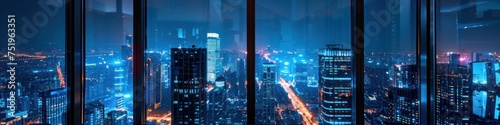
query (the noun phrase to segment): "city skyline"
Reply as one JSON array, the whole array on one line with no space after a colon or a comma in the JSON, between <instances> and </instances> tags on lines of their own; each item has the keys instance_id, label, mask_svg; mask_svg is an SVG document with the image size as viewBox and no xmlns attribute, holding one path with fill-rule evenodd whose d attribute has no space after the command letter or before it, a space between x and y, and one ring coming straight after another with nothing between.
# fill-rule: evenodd
<instances>
[{"instance_id":1,"label":"city skyline","mask_svg":"<svg viewBox=\"0 0 500 125\"><path fill-rule=\"evenodd\" d=\"M362 53L357 51L360 46L352 46L352 15L349 1L335 0L316 1L302 0L255 0L254 36L247 36L247 1L217 0L174 0L170 1L150 0L147 4L146 29L144 55L143 78L144 99L145 113L140 114L147 125L192 124L204 124L209 125L230 124L241 125L253 122L260 124L297 124L312 125L335 124L356 124L355 118L362 115L364 123L368 125L407 124L421 124L421 113L433 112L432 118L436 124L500 124L500 57L497 33L500 28L500 2L491 0L465 0L453 1L437 0L435 16L436 20L433 47L436 55L424 57L434 59L435 70L431 90L436 93L422 93L421 48L417 47L417 0L400 1L395 4L393 0L365 0L365 42ZM11 0L0 6L16 13L2 12L0 14L15 14L18 28L15 60L8 56L0 56L0 82L0 122L12 124L68 124L67 112L73 90L67 86L73 84L66 80L67 70L73 64L65 64L68 53L66 49L64 18L66 14L61 0L39 2L28 3L24 8L33 8L24 10L16 8L26 3ZM141 89L133 85L135 63L133 59L134 48L132 0L88 0L86 11L84 70L82 101L82 123L92 125L128 125L134 123L134 110L138 104L134 93ZM434 98L435 103L426 112L419 109L426 103L423 94ZM26 35L24 27L32 23L37 33ZM10 51L7 44L0 44L0 54L7 55ZM31 18L40 12L48 16L46 24L40 22L44 17ZM355 105L360 98L364 100L364 109L356 109ZM353 93L356 84L363 84L364 91ZM357 78L358 70L357 64L364 64L361 78ZM15 64L15 83L9 83L12 79L12 64ZM364 55L362 60L354 59L356 54ZM246 51L247 47L254 47L255 52ZM53 16L49 9L58 9ZM2 35L0 39L8 39L9 35ZM357 114L356 110L362 110L365 114ZM7 34L6 30L0 30L0 34ZM247 41L248 37L254 37L254 41ZM400 8L394 13L391 7ZM249 86L254 86L255 91L250 91ZM360 79L365 83L354 83ZM50 6L48 11L44 3ZM256 76L249 80L247 76Z\"/></svg>"}]
</instances>

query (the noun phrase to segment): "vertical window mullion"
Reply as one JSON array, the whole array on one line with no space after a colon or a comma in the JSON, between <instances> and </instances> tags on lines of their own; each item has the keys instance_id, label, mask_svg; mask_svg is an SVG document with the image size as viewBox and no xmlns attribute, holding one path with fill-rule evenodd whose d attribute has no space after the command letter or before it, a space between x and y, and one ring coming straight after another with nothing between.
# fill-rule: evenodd
<instances>
[{"instance_id":1,"label":"vertical window mullion","mask_svg":"<svg viewBox=\"0 0 500 125\"><path fill-rule=\"evenodd\" d=\"M418 75L419 79L418 94L420 102L419 110L419 114L420 124L431 124L435 123L433 119L434 103L434 84L435 51L435 45L434 40L431 40L431 30L432 32L431 23L431 0L419 0L417 4L417 58L417 64L419 67Z\"/></svg>"},{"instance_id":2,"label":"vertical window mullion","mask_svg":"<svg viewBox=\"0 0 500 125\"><path fill-rule=\"evenodd\" d=\"M70 124L79 125L83 124L83 120L84 88L83 86L85 83L84 79L85 75L85 68L83 64L85 64L85 24L85 0L68 0L65 5L66 13L65 19L66 37L66 44L65 61L67 65L66 69L68 85L67 89L68 99L67 116L66 124Z\"/></svg>"},{"instance_id":3,"label":"vertical window mullion","mask_svg":"<svg viewBox=\"0 0 500 125\"><path fill-rule=\"evenodd\" d=\"M354 111L352 115L353 115L353 123L360 125L364 124L364 97L363 99L364 91L364 46L365 48L364 41L364 0L352 0L351 3L351 46L353 54L353 60L352 67L354 72L352 77L353 77L352 85L354 101L353 100L352 106Z\"/></svg>"},{"instance_id":4,"label":"vertical window mullion","mask_svg":"<svg viewBox=\"0 0 500 125\"><path fill-rule=\"evenodd\" d=\"M247 124L255 124L255 101L256 103L255 96L255 67L256 63L255 62L255 29L255 0L247 0L247 84Z\"/></svg>"},{"instance_id":5,"label":"vertical window mullion","mask_svg":"<svg viewBox=\"0 0 500 125\"><path fill-rule=\"evenodd\" d=\"M133 121L135 125L142 125L146 123L146 115L145 100L144 102L145 97L144 70L145 65L144 56L144 51L146 47L146 6L146 0L134 0L133 3L133 113L134 121Z\"/></svg>"}]
</instances>

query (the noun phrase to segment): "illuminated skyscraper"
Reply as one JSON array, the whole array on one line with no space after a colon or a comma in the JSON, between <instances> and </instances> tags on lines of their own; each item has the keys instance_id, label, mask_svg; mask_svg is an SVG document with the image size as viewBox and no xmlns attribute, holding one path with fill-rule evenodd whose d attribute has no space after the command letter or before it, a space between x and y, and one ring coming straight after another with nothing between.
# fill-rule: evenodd
<instances>
[{"instance_id":1,"label":"illuminated skyscraper","mask_svg":"<svg viewBox=\"0 0 500 125\"><path fill-rule=\"evenodd\" d=\"M352 94L351 92L352 88L351 83L352 85L351 75L352 77L351 64L351 57L352 53L350 49L344 49L342 45L326 45L327 48L322 51L319 55L319 106L320 106L319 110L320 124L352 124Z\"/></svg>"},{"instance_id":2,"label":"illuminated skyscraper","mask_svg":"<svg viewBox=\"0 0 500 125\"><path fill-rule=\"evenodd\" d=\"M256 123L259 124L275 124L277 116L275 109L277 106L277 104L275 96L274 91L278 77L277 74L277 67L275 63L269 63L267 62L262 64L263 69L262 78L261 76L262 83L257 87L256 100L255 109L256 107Z\"/></svg>"},{"instance_id":3,"label":"illuminated skyscraper","mask_svg":"<svg viewBox=\"0 0 500 125\"><path fill-rule=\"evenodd\" d=\"M418 69L417 65L403 65L405 66L396 65L394 68L394 86L389 88L391 96L393 108L394 108L393 113L393 124L418 124L418 109L419 102L417 88L416 88L418 81Z\"/></svg>"},{"instance_id":4,"label":"illuminated skyscraper","mask_svg":"<svg viewBox=\"0 0 500 125\"><path fill-rule=\"evenodd\" d=\"M93 102L86 104L85 108L84 117L84 124L87 125L103 125L104 123L105 117L105 113L104 106L101 101L96 101L94 102Z\"/></svg>"},{"instance_id":5,"label":"illuminated skyscraper","mask_svg":"<svg viewBox=\"0 0 500 125\"><path fill-rule=\"evenodd\" d=\"M40 98L38 102L39 110L40 116L39 114L39 119L41 123L48 124L55 124L53 125L63 124L63 117L67 117L62 114L67 111L67 91L64 87L64 89L57 89L44 92L40 92Z\"/></svg>"},{"instance_id":6,"label":"illuminated skyscraper","mask_svg":"<svg viewBox=\"0 0 500 125\"><path fill-rule=\"evenodd\" d=\"M117 109L107 113L107 118L105 122L106 122L105 125L124 125L128 124L127 121L127 111L121 109Z\"/></svg>"},{"instance_id":7,"label":"illuminated skyscraper","mask_svg":"<svg viewBox=\"0 0 500 125\"><path fill-rule=\"evenodd\" d=\"M207 124L220 125L228 124L225 122L226 114L226 106L225 104L227 96L227 89L225 86L226 82L225 77L221 76L216 79L214 88L212 89L208 92L209 96L209 100L207 112Z\"/></svg>"},{"instance_id":8,"label":"illuminated skyscraper","mask_svg":"<svg viewBox=\"0 0 500 125\"><path fill-rule=\"evenodd\" d=\"M162 89L161 76L162 76L160 59L161 57L160 53L158 53L146 52L146 60L145 64L146 64L145 70L146 74L145 78L146 80L146 102L147 108L148 110L152 110L156 109L160 107L162 102Z\"/></svg>"},{"instance_id":9,"label":"illuminated skyscraper","mask_svg":"<svg viewBox=\"0 0 500 125\"><path fill-rule=\"evenodd\" d=\"M500 118L500 96L498 95L500 79L500 62L473 62L471 67L472 71L472 89L473 87L472 94L472 117L478 121L473 121L473 123L478 124L499 124L498 121Z\"/></svg>"},{"instance_id":10,"label":"illuminated skyscraper","mask_svg":"<svg viewBox=\"0 0 500 125\"><path fill-rule=\"evenodd\" d=\"M471 92L470 72L468 67L455 64L437 64L436 67L436 116L437 123L445 125L452 124L465 124L469 122L471 110L470 102Z\"/></svg>"},{"instance_id":11,"label":"illuminated skyscraper","mask_svg":"<svg viewBox=\"0 0 500 125\"><path fill-rule=\"evenodd\" d=\"M206 76L207 74L207 50L204 48L196 48L193 44L193 48L171 48L171 62L172 68L171 76L172 96L172 124L198 124L202 125L205 124L206 101L206 92L205 88L207 80Z\"/></svg>"},{"instance_id":12,"label":"illuminated skyscraper","mask_svg":"<svg viewBox=\"0 0 500 125\"><path fill-rule=\"evenodd\" d=\"M219 34L215 33L207 33L207 74L207 78L209 82L214 82L218 75L219 76L221 74L221 70L220 51L220 41Z\"/></svg>"}]
</instances>

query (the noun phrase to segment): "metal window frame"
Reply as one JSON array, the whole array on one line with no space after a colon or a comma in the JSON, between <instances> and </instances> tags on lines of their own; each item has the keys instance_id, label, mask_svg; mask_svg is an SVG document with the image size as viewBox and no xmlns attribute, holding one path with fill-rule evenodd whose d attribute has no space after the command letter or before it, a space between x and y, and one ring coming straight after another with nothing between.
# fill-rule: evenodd
<instances>
[{"instance_id":1,"label":"metal window frame","mask_svg":"<svg viewBox=\"0 0 500 125\"><path fill-rule=\"evenodd\" d=\"M365 26L364 28L365 23L364 16L364 0L351 0L351 46L353 54L352 66L353 74L352 72L354 78L352 84L353 96L353 100L352 107L354 117L353 118L353 123L360 125L364 124L364 59L365 47L364 43L365 43L364 35Z\"/></svg>"},{"instance_id":2,"label":"metal window frame","mask_svg":"<svg viewBox=\"0 0 500 125\"><path fill-rule=\"evenodd\" d=\"M67 0L66 7L66 63L71 65L66 67L68 86L68 91L69 102L67 112L67 124L83 124L84 99L85 71L85 32L85 0ZM419 67L419 98L422 102L419 106L419 123L424 124L434 124L435 90L434 82L435 64L435 59L430 57L434 57L435 53L434 21L435 17L435 0L419 0L417 4L417 64ZM144 81L144 72L142 67L144 66L144 51L146 47L146 1L142 0L134 0L134 14L133 21L134 33L133 43L134 47L133 56L134 105L134 124L145 124L145 119L146 113L144 101L144 95L145 87L142 81ZM352 49L359 52L353 52L353 69L354 73L353 90L354 97L360 96L353 101L354 118L353 123L360 124L364 124L364 98L361 97L364 95L364 28L364 0L351 0L351 36ZM255 78L255 0L247 0L247 79L248 83L247 90L247 124L255 124L255 88L254 84Z\"/></svg>"},{"instance_id":3,"label":"metal window frame","mask_svg":"<svg viewBox=\"0 0 500 125\"><path fill-rule=\"evenodd\" d=\"M416 45L417 55L418 77L418 99L420 100L419 109L419 124L427 124L431 125L436 124L435 117L435 66L435 55L436 47L434 34L435 32L434 23L435 25L435 0L417 0L417 28L416 26L417 33L417 41Z\"/></svg>"},{"instance_id":4,"label":"metal window frame","mask_svg":"<svg viewBox=\"0 0 500 125\"><path fill-rule=\"evenodd\" d=\"M83 124L84 103L85 91L85 79L84 81L85 75L85 24L85 0L67 0L65 6L65 14L66 45L65 58L67 78L67 86L68 106L66 112L66 124L75 124L73 125Z\"/></svg>"},{"instance_id":5,"label":"metal window frame","mask_svg":"<svg viewBox=\"0 0 500 125\"><path fill-rule=\"evenodd\" d=\"M146 0L133 0L133 59L133 110L134 114L133 115L134 119L133 123L136 125L141 125L146 124L146 115L145 92L145 83L144 85L145 77L145 73L144 69L145 65L144 52L146 48L146 41L147 43L146 34L146 20L147 15L146 11L147 7Z\"/></svg>"},{"instance_id":6,"label":"metal window frame","mask_svg":"<svg viewBox=\"0 0 500 125\"><path fill-rule=\"evenodd\" d=\"M255 77L256 79L255 72L255 20L255 0L247 0L247 84L247 124L251 125L255 124L255 104L256 100L255 95Z\"/></svg>"}]
</instances>

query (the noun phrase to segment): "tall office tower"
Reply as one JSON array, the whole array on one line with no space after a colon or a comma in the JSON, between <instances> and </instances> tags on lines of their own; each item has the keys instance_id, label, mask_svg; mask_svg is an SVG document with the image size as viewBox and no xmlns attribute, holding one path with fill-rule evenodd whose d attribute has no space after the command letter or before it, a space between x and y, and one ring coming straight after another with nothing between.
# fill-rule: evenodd
<instances>
[{"instance_id":1,"label":"tall office tower","mask_svg":"<svg viewBox=\"0 0 500 125\"><path fill-rule=\"evenodd\" d=\"M208 125L209 124L218 125L223 125L228 123L225 122L226 114L226 106L225 104L227 96L227 87L225 87L226 81L226 79L222 76L221 76L216 79L215 83L215 87L210 91L208 93L209 96L207 112L207 121L209 121Z\"/></svg>"},{"instance_id":2,"label":"tall office tower","mask_svg":"<svg viewBox=\"0 0 500 125\"><path fill-rule=\"evenodd\" d=\"M236 87L237 91L238 98L246 98L247 93L246 89L246 85L245 83L247 79L246 78L247 73L246 70L246 59L244 58L241 58L237 59L237 85L232 87Z\"/></svg>"},{"instance_id":3,"label":"tall office tower","mask_svg":"<svg viewBox=\"0 0 500 125\"><path fill-rule=\"evenodd\" d=\"M107 119L106 117L105 125L125 125L129 124L127 122L127 111L126 111L122 109L118 109L111 111L107 113Z\"/></svg>"},{"instance_id":4,"label":"tall office tower","mask_svg":"<svg viewBox=\"0 0 500 125\"><path fill-rule=\"evenodd\" d=\"M393 83L394 86L389 88L391 93L392 104L394 109L393 114L394 119L391 121L395 122L392 124L418 124L418 105L419 105L417 89L418 77L418 69L417 65L406 65L402 66L397 64L394 68Z\"/></svg>"},{"instance_id":5,"label":"tall office tower","mask_svg":"<svg viewBox=\"0 0 500 125\"><path fill-rule=\"evenodd\" d=\"M353 100L351 91L352 89L352 82L351 77L352 73L351 68L351 57L352 53L350 49L344 49L342 45L335 44L335 45L330 44L326 45L326 49L319 53L319 66L318 70L319 74L319 103L320 124L353 124L352 117L352 102Z\"/></svg>"},{"instance_id":6,"label":"tall office tower","mask_svg":"<svg viewBox=\"0 0 500 125\"><path fill-rule=\"evenodd\" d=\"M218 75L219 76L220 76L222 67L221 68L220 53L220 41L219 34L215 33L207 33L207 76L207 80L210 82L214 82Z\"/></svg>"},{"instance_id":7,"label":"tall office tower","mask_svg":"<svg viewBox=\"0 0 500 125\"><path fill-rule=\"evenodd\" d=\"M123 64L121 63L126 61L116 61L111 64L110 72L113 72L114 74L114 81L112 85L113 86L108 88L112 88L114 92L114 97L116 100L116 108L119 109L125 109L124 94L126 86L127 80L126 78L127 72L126 73L124 68L123 70Z\"/></svg>"},{"instance_id":8,"label":"tall office tower","mask_svg":"<svg viewBox=\"0 0 500 125\"><path fill-rule=\"evenodd\" d=\"M500 115L500 97L498 92L500 91L498 83L500 82L500 73L498 72L500 69L500 62L473 62L471 67L472 71L472 103L472 115L474 121L471 121L475 124L499 124L498 122Z\"/></svg>"},{"instance_id":9,"label":"tall office tower","mask_svg":"<svg viewBox=\"0 0 500 125\"><path fill-rule=\"evenodd\" d=\"M482 53L473 53L475 52L471 53L471 62L476 62L483 61L481 57L482 57Z\"/></svg>"},{"instance_id":10,"label":"tall office tower","mask_svg":"<svg viewBox=\"0 0 500 125\"><path fill-rule=\"evenodd\" d=\"M161 65L160 61L161 57L160 53L146 52L146 60L145 64L146 64L145 70L146 76L145 75L146 85L146 101L147 109L150 110L154 110L160 107L162 103L162 87L161 78L162 74L161 69Z\"/></svg>"},{"instance_id":11,"label":"tall office tower","mask_svg":"<svg viewBox=\"0 0 500 125\"><path fill-rule=\"evenodd\" d=\"M91 102L85 105L84 118L84 124L87 125L102 125L104 124L105 116L105 112L103 103L100 101L93 101L95 102Z\"/></svg>"},{"instance_id":12,"label":"tall office tower","mask_svg":"<svg viewBox=\"0 0 500 125\"><path fill-rule=\"evenodd\" d=\"M171 65L162 63L161 66L161 84L164 85L163 88L169 88L169 83L168 85L170 77L169 75L170 67L170 66Z\"/></svg>"},{"instance_id":13,"label":"tall office tower","mask_svg":"<svg viewBox=\"0 0 500 125\"><path fill-rule=\"evenodd\" d=\"M41 123L48 124L55 124L53 125L61 124L65 124L62 122L64 115L63 117L63 112L66 112L67 106L67 91L64 87L64 89L59 89L51 90L43 92L40 93L40 97L38 103L39 109L39 119Z\"/></svg>"},{"instance_id":14,"label":"tall office tower","mask_svg":"<svg viewBox=\"0 0 500 125\"><path fill-rule=\"evenodd\" d=\"M449 57L449 64L458 65L460 65L460 54L450 54Z\"/></svg>"},{"instance_id":15,"label":"tall office tower","mask_svg":"<svg viewBox=\"0 0 500 125\"><path fill-rule=\"evenodd\" d=\"M263 71L261 79L261 84L256 88L258 89L256 93L256 102L255 106L256 110L256 123L259 124L275 124L277 116L275 109L276 109L277 105L277 101L275 97L274 91L278 77L276 71L277 73L277 67L275 63L269 63L267 62L262 64L263 70Z\"/></svg>"},{"instance_id":16,"label":"tall office tower","mask_svg":"<svg viewBox=\"0 0 500 125\"><path fill-rule=\"evenodd\" d=\"M207 55L207 50L204 48L196 48L193 44L193 48L171 48L171 63L172 67L171 76L171 86L173 90L172 97L172 124L202 124L200 125L206 124L205 118L206 106L206 92L205 88L207 80L206 76L207 74L207 61L206 63Z\"/></svg>"},{"instance_id":17,"label":"tall office tower","mask_svg":"<svg viewBox=\"0 0 500 125\"><path fill-rule=\"evenodd\" d=\"M465 124L469 123L470 115L471 111L470 102L471 83L469 79L470 77L470 73L468 67L455 64L437 64L436 67L436 114L435 118L436 118L438 124L446 125L453 124Z\"/></svg>"},{"instance_id":18,"label":"tall office tower","mask_svg":"<svg viewBox=\"0 0 500 125\"><path fill-rule=\"evenodd\" d=\"M299 63L295 64L296 69L295 72L295 76L296 88L301 92L307 91L306 90L308 86L308 79L307 81L308 75L308 66L305 62L303 63Z\"/></svg>"}]
</instances>

